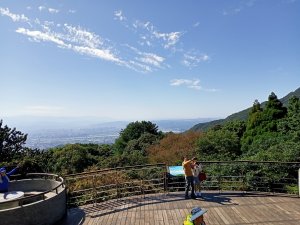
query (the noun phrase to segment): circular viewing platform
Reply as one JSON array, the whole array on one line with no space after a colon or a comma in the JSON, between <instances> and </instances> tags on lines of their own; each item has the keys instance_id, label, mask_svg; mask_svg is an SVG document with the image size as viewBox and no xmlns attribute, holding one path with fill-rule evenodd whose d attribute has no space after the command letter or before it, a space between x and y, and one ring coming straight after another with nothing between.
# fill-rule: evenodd
<instances>
[{"instance_id":1,"label":"circular viewing platform","mask_svg":"<svg viewBox=\"0 0 300 225\"><path fill-rule=\"evenodd\" d=\"M53 174L37 173L26 174L24 178L13 181L10 181L9 192L1 194L2 198L0 202L0 225L52 225L62 220L66 213L66 192L63 178Z\"/></svg>"},{"instance_id":2,"label":"circular viewing platform","mask_svg":"<svg viewBox=\"0 0 300 225\"><path fill-rule=\"evenodd\" d=\"M73 208L68 211L68 217L64 224L69 225L79 224L86 225L96 225L100 224L111 225L178 225L182 225L185 218L193 207L198 206L209 210L204 216L207 225L241 225L245 224L274 225L300 225L300 199L297 197L286 196L276 194L272 195L261 193L251 193L229 192L220 193L215 191L213 192L203 192L203 197L199 199L185 199L183 192L179 193L159 194L149 194L144 197L138 196L108 201L104 203L85 205L78 208Z\"/></svg>"}]
</instances>

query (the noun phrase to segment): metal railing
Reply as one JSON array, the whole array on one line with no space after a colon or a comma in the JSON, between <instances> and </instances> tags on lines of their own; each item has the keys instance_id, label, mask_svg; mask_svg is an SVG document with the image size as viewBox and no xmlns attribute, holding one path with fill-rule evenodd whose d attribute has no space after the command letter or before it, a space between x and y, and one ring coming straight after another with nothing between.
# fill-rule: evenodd
<instances>
[{"instance_id":1,"label":"metal railing","mask_svg":"<svg viewBox=\"0 0 300 225\"><path fill-rule=\"evenodd\" d=\"M269 193L283 193L300 196L299 187L299 172L300 162L284 162L266 161L260 162L243 160L245 161L206 161L200 162L203 166L204 170L207 175L207 180L201 183L201 190L216 190L220 191L231 190L247 192L253 191L257 191ZM171 191L182 191L185 187L185 180L183 176L175 177L177 176L171 176L168 180L168 189Z\"/></svg>"},{"instance_id":2,"label":"metal railing","mask_svg":"<svg viewBox=\"0 0 300 225\"><path fill-rule=\"evenodd\" d=\"M99 170L91 172L76 174L72 174L65 177L67 187L68 199L67 206L76 206L91 203L103 202L108 200L122 198L137 195L144 196L149 193L164 192L166 191L167 177L167 168L165 164L156 164L152 165L142 165L121 167Z\"/></svg>"},{"instance_id":3,"label":"metal railing","mask_svg":"<svg viewBox=\"0 0 300 225\"><path fill-rule=\"evenodd\" d=\"M93 203L98 203L113 199L117 199L137 195L143 197L147 194L152 193L166 193L176 191L183 191L185 187L185 180L184 176L173 176L169 174L167 165L163 164L157 164L153 165L143 165L112 168L65 176L66 183L68 191L68 205L69 207ZM298 174L298 169L300 166L300 162L266 162L244 161L206 161L201 163L207 175L207 179L201 185L201 190L234 191L239 191L246 192L255 191L271 193L285 193L291 195L299 195ZM266 174L272 174L272 176L266 176ZM280 174L275 171L281 170Z\"/></svg>"}]
</instances>

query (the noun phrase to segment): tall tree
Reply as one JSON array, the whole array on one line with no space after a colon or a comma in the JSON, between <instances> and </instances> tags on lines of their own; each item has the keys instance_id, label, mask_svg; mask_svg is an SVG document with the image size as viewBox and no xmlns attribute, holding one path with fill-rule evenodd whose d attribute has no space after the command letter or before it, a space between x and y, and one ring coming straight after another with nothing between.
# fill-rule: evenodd
<instances>
[{"instance_id":1,"label":"tall tree","mask_svg":"<svg viewBox=\"0 0 300 225\"><path fill-rule=\"evenodd\" d=\"M148 133L149 134L157 136L159 139L162 135L162 132L158 131L158 129L157 125L149 121L137 121L135 122L129 123L125 129L121 130L119 138L115 141L115 146L114 144L115 150L116 152L121 153L124 151L128 144L128 143L134 141L132 140L137 140L143 135Z\"/></svg>"},{"instance_id":2,"label":"tall tree","mask_svg":"<svg viewBox=\"0 0 300 225\"><path fill-rule=\"evenodd\" d=\"M27 134L23 134L21 131L17 131L16 128L10 129L7 125L3 126L3 122L4 121L0 120L0 155L1 161L8 162L9 162L13 159L18 157L24 149L24 146L23 146L26 142L27 138Z\"/></svg>"}]
</instances>

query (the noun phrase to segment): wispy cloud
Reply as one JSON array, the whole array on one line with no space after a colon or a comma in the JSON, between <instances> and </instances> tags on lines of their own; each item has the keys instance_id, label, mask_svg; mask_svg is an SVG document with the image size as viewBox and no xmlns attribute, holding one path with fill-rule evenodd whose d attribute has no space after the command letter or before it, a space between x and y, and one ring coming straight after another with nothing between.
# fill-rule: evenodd
<instances>
[{"instance_id":1,"label":"wispy cloud","mask_svg":"<svg viewBox=\"0 0 300 225\"><path fill-rule=\"evenodd\" d=\"M143 35L140 35L141 39L140 43L145 44L145 43L149 46L150 46L152 41L158 40L162 41L162 46L167 49L174 46L179 42L180 38L183 34L183 32L178 32L180 31L165 33L161 32L157 29L155 27L151 22L147 21L148 22L144 22L137 20L132 24L132 27L137 30L140 29L147 32Z\"/></svg>"},{"instance_id":2,"label":"wispy cloud","mask_svg":"<svg viewBox=\"0 0 300 225\"><path fill-rule=\"evenodd\" d=\"M29 22L29 18L28 18L24 15L23 14L19 15L20 14L14 14L10 12L8 8L0 8L0 13L1 15L10 17L14 22Z\"/></svg>"},{"instance_id":3,"label":"wispy cloud","mask_svg":"<svg viewBox=\"0 0 300 225\"><path fill-rule=\"evenodd\" d=\"M202 89L202 87L200 85L200 80L196 79L195 80L181 79L174 79L170 81L170 85L173 86L186 86L186 87L198 90Z\"/></svg>"},{"instance_id":4,"label":"wispy cloud","mask_svg":"<svg viewBox=\"0 0 300 225\"><path fill-rule=\"evenodd\" d=\"M182 86L193 89L198 90L213 92L219 91L216 89L211 89L203 88L200 84L200 80L198 79L188 80L190 79L174 79L170 81L170 85L173 86Z\"/></svg>"},{"instance_id":5,"label":"wispy cloud","mask_svg":"<svg viewBox=\"0 0 300 225\"><path fill-rule=\"evenodd\" d=\"M51 7L47 8L44 6L40 6L38 7L39 11L43 11L47 10L49 13L54 14L59 13L59 10L54 8L49 8Z\"/></svg>"},{"instance_id":6,"label":"wispy cloud","mask_svg":"<svg viewBox=\"0 0 300 225\"><path fill-rule=\"evenodd\" d=\"M183 55L183 59L182 62L186 67L191 68L195 67L199 65L199 63L203 62L207 62L211 60L211 57L206 54L202 53L203 54L198 54L194 52L188 52Z\"/></svg>"},{"instance_id":7,"label":"wispy cloud","mask_svg":"<svg viewBox=\"0 0 300 225\"><path fill-rule=\"evenodd\" d=\"M180 38L183 34L182 32L178 32L164 33L160 33L156 31L153 32L153 33L156 38L164 40L165 44L164 43L164 48L170 48L170 47L175 45L179 40Z\"/></svg>"},{"instance_id":8,"label":"wispy cloud","mask_svg":"<svg viewBox=\"0 0 300 225\"><path fill-rule=\"evenodd\" d=\"M52 8L48 8L48 11L51 13L59 13L59 10L57 9Z\"/></svg>"},{"instance_id":9,"label":"wispy cloud","mask_svg":"<svg viewBox=\"0 0 300 225\"><path fill-rule=\"evenodd\" d=\"M231 15L237 14L241 12L246 9L254 6L257 0L245 0L247 1L242 1L238 4L227 9L223 9L222 11L222 15L226 16Z\"/></svg>"},{"instance_id":10,"label":"wispy cloud","mask_svg":"<svg viewBox=\"0 0 300 225\"><path fill-rule=\"evenodd\" d=\"M125 15L124 17L121 10L118 10L114 12L115 18L117 20L122 21L126 20L126 19Z\"/></svg>"},{"instance_id":11,"label":"wispy cloud","mask_svg":"<svg viewBox=\"0 0 300 225\"><path fill-rule=\"evenodd\" d=\"M68 12L73 14L76 13L76 10L74 10L70 9L69 11L68 9Z\"/></svg>"},{"instance_id":12,"label":"wispy cloud","mask_svg":"<svg viewBox=\"0 0 300 225\"><path fill-rule=\"evenodd\" d=\"M117 62L121 63L122 61L118 58L108 49L104 49L92 48L84 46L73 46L72 49L77 52L91 56L103 59L109 61Z\"/></svg>"},{"instance_id":13,"label":"wispy cloud","mask_svg":"<svg viewBox=\"0 0 300 225\"><path fill-rule=\"evenodd\" d=\"M154 53L144 52L138 50L137 48L130 46L127 44L128 45L124 45L127 47L135 53L136 57L135 56L136 61L142 62L143 63L147 65L152 67L153 66L159 68L163 68L163 64L165 60L165 58ZM152 69L151 70L152 72Z\"/></svg>"},{"instance_id":14,"label":"wispy cloud","mask_svg":"<svg viewBox=\"0 0 300 225\"><path fill-rule=\"evenodd\" d=\"M113 54L109 48L101 48L102 43L96 35L78 28L72 27L68 25L64 25L68 32L67 34L57 33L50 31L46 31L44 32L36 30L30 30L23 28L18 28L15 32L29 36L32 40L38 42L42 41L46 41L55 43L59 47L71 49L76 52L90 56L99 58L104 60L121 63L123 61Z\"/></svg>"},{"instance_id":15,"label":"wispy cloud","mask_svg":"<svg viewBox=\"0 0 300 225\"><path fill-rule=\"evenodd\" d=\"M52 35L48 33L44 33L40 31L31 31L27 29L23 28L19 28L15 31L18 33L26 35L32 38L32 40L39 42L40 41L44 41L53 42L60 46L65 47L67 47L67 45L61 40L55 37L55 35Z\"/></svg>"},{"instance_id":16,"label":"wispy cloud","mask_svg":"<svg viewBox=\"0 0 300 225\"><path fill-rule=\"evenodd\" d=\"M38 7L39 11L42 11L46 9L46 7L44 6L40 6Z\"/></svg>"},{"instance_id":17,"label":"wispy cloud","mask_svg":"<svg viewBox=\"0 0 300 225\"><path fill-rule=\"evenodd\" d=\"M13 14L8 9L0 8L0 14L9 17L15 22L22 23L26 22L26 26L21 25L16 29L16 33L26 36L30 41L37 42L47 42L55 44L58 47L73 51L80 54L101 59L107 61L126 67L139 72L145 73L171 67L166 62L167 58L161 54L156 53L157 50L166 50L172 48L179 42L183 32L159 32L151 22L144 22L136 21L131 28L137 31L141 42L142 42L148 47L147 51L142 51L135 47L132 47L127 44L120 44L114 43L110 40L104 38L80 26L74 26L66 23L64 24L51 21L43 21L37 18L31 20L23 14ZM201 62L210 60L209 56L205 54L200 55L189 53L184 54L184 65L191 68ZM127 24L126 18L121 10L115 11L115 19L117 19ZM39 11L51 11L57 13L60 11L53 8L47 8L44 6L39 6ZM153 47L152 42L156 42ZM161 49L154 48L155 47L161 47ZM184 52L180 50L180 55ZM154 49L154 51L149 50Z\"/></svg>"},{"instance_id":18,"label":"wispy cloud","mask_svg":"<svg viewBox=\"0 0 300 225\"><path fill-rule=\"evenodd\" d=\"M117 51L112 43L108 40L103 38L96 34L78 26L73 26L69 24L57 24L52 21L41 21L37 18L31 21L27 17L9 13L8 9L4 9L0 8L2 15L5 15L14 18L14 22L24 22L20 19L31 22L35 25L29 28L23 27L16 28L17 33L27 36L30 41L39 42L48 42L56 44L57 47L71 50L77 53L88 56L97 58L115 63L121 66L124 66L141 73L151 72L156 68L163 68L163 65L165 58L154 53L140 51L136 48L130 47L132 54L124 55L122 59L119 55L119 51ZM44 10L44 7L40 6L40 10Z\"/></svg>"},{"instance_id":19,"label":"wispy cloud","mask_svg":"<svg viewBox=\"0 0 300 225\"><path fill-rule=\"evenodd\" d=\"M150 64L157 67L161 67L161 63L165 60L164 58L153 53L143 53L141 59L140 57L140 61L141 61L147 64Z\"/></svg>"},{"instance_id":20,"label":"wispy cloud","mask_svg":"<svg viewBox=\"0 0 300 225\"><path fill-rule=\"evenodd\" d=\"M146 22L138 20L134 20L131 24L127 20L127 18L126 18L121 10L117 10L114 14L116 20L117 20L121 21L124 26L128 29L129 29L133 32L138 34L140 39L139 44L142 45L148 46L152 46L155 44L151 44L156 41L160 41L162 46L166 49L173 47L179 42L180 38L183 34L184 33L179 31L167 32L162 32L157 29L150 21L146 21Z\"/></svg>"},{"instance_id":21,"label":"wispy cloud","mask_svg":"<svg viewBox=\"0 0 300 225\"><path fill-rule=\"evenodd\" d=\"M200 24L200 22L195 22L197 23L193 24L193 27L198 27Z\"/></svg>"}]
</instances>

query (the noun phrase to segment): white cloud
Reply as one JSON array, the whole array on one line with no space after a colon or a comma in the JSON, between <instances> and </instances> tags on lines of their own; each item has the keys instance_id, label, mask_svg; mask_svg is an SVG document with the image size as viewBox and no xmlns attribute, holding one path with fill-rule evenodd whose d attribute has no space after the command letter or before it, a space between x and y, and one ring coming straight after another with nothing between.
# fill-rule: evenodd
<instances>
[{"instance_id":1,"label":"white cloud","mask_svg":"<svg viewBox=\"0 0 300 225\"><path fill-rule=\"evenodd\" d=\"M183 55L183 59L182 61L183 65L184 65L190 68L198 66L199 63L203 62L207 62L211 60L211 57L206 54L202 53L203 54L198 54L194 52L188 52Z\"/></svg>"},{"instance_id":2,"label":"white cloud","mask_svg":"<svg viewBox=\"0 0 300 225\"><path fill-rule=\"evenodd\" d=\"M144 73L151 72L153 71L151 67L148 65L143 64L132 60L129 60L128 63L123 64L125 65L125 66L138 72Z\"/></svg>"},{"instance_id":3,"label":"white cloud","mask_svg":"<svg viewBox=\"0 0 300 225\"><path fill-rule=\"evenodd\" d=\"M59 10L57 9L52 8L48 8L48 11L51 13L59 13Z\"/></svg>"},{"instance_id":4,"label":"white cloud","mask_svg":"<svg viewBox=\"0 0 300 225\"><path fill-rule=\"evenodd\" d=\"M159 39L163 39L166 43L164 44L164 48L168 48L174 45L178 42L180 37L181 37L183 33L181 32L162 33L160 33L156 31L153 32L153 33L155 37Z\"/></svg>"},{"instance_id":5,"label":"white cloud","mask_svg":"<svg viewBox=\"0 0 300 225\"><path fill-rule=\"evenodd\" d=\"M198 90L211 92L215 92L219 90L215 89L211 89L203 88L200 84L200 80L198 79L188 80L190 79L174 79L170 81L170 85L173 86L182 86L193 89Z\"/></svg>"},{"instance_id":6,"label":"white cloud","mask_svg":"<svg viewBox=\"0 0 300 225\"><path fill-rule=\"evenodd\" d=\"M137 62L133 65L139 65L140 68L142 64L140 63L144 63L145 64L145 68L144 66L146 72L153 71L154 68L150 68L153 66L159 68L163 68L163 64L165 60L165 58L154 53L141 52L136 48L128 45L128 44L124 45L134 52L135 55L139 55L135 57L135 59L140 62L138 64Z\"/></svg>"},{"instance_id":7,"label":"white cloud","mask_svg":"<svg viewBox=\"0 0 300 225\"><path fill-rule=\"evenodd\" d=\"M186 86L186 87L199 90L203 88L200 85L200 80L196 79L195 80L181 79L174 79L170 81L170 85L173 86Z\"/></svg>"},{"instance_id":8,"label":"white cloud","mask_svg":"<svg viewBox=\"0 0 300 225\"><path fill-rule=\"evenodd\" d=\"M13 19L14 22L26 22L31 26L29 28L22 26L16 29L16 33L27 36L30 41L39 42L48 42L56 44L57 47L71 50L77 53L97 58L115 63L118 65L127 67L136 71L144 73L151 72L158 68L164 68L168 66L164 63L166 59L158 54L151 52L142 52L135 48L129 48L133 51L125 51L123 58L119 57L119 53L116 49L114 44L112 44L110 40L104 39L98 35L83 28L78 26L74 26L67 24L62 24L51 21L42 21L37 18L31 20L23 15L11 14L8 9L0 8L0 12L3 16L7 16ZM164 40L166 45L170 46L176 43L179 37L179 32L163 33L156 32L153 25L149 22L138 25L150 32L148 35L142 36L147 46L150 46L149 35L153 38ZM47 10L44 6L40 6L38 10ZM121 10L117 15L122 16Z\"/></svg>"},{"instance_id":9,"label":"white cloud","mask_svg":"<svg viewBox=\"0 0 300 225\"><path fill-rule=\"evenodd\" d=\"M124 17L122 11L120 10L118 10L114 12L115 18L117 20L122 21L126 20L126 19L125 15Z\"/></svg>"},{"instance_id":10,"label":"white cloud","mask_svg":"<svg viewBox=\"0 0 300 225\"><path fill-rule=\"evenodd\" d=\"M243 10L254 6L256 1L258 0L246 0L248 1L244 0L246 1L242 1L238 3L238 5L231 7L227 9L223 9L222 11L222 15L224 15L224 16L237 14L243 11Z\"/></svg>"},{"instance_id":11,"label":"white cloud","mask_svg":"<svg viewBox=\"0 0 300 225\"><path fill-rule=\"evenodd\" d=\"M200 24L200 22L195 22L197 23L193 24L193 27L198 27Z\"/></svg>"},{"instance_id":12,"label":"white cloud","mask_svg":"<svg viewBox=\"0 0 300 225\"><path fill-rule=\"evenodd\" d=\"M95 48L100 45L103 45L104 43L101 38L97 35L84 29L80 27L76 27L68 25L69 24L64 24L64 28L66 29L67 33L68 34L65 34L61 35L63 39L67 40L71 42L86 46L90 47L91 48Z\"/></svg>"},{"instance_id":13,"label":"white cloud","mask_svg":"<svg viewBox=\"0 0 300 225\"><path fill-rule=\"evenodd\" d=\"M70 9L68 12L73 14L76 13L76 10L74 10Z\"/></svg>"},{"instance_id":14,"label":"white cloud","mask_svg":"<svg viewBox=\"0 0 300 225\"><path fill-rule=\"evenodd\" d=\"M27 29L23 28L18 28L15 32L20 33L26 35L32 38L32 40L39 42L40 41L46 41L55 43L60 47L71 49L79 53L84 54L95 57L105 60L110 61L121 63L122 61L115 56L109 49L102 49L94 47L89 47L93 45L90 44L84 45L75 45L71 43L65 42L64 39L69 41L80 44L84 40L80 40L75 36L73 39L69 37L67 38L60 34L55 33L47 31L46 32L36 31L31 31ZM82 35L81 38L83 37Z\"/></svg>"},{"instance_id":15,"label":"white cloud","mask_svg":"<svg viewBox=\"0 0 300 225\"><path fill-rule=\"evenodd\" d=\"M161 67L161 65L165 59L162 57L152 53L143 53L143 55L139 60L147 64L149 64L157 67Z\"/></svg>"},{"instance_id":16,"label":"white cloud","mask_svg":"<svg viewBox=\"0 0 300 225\"><path fill-rule=\"evenodd\" d=\"M26 35L30 37L35 41L46 41L53 42L57 44L62 47L67 47L67 46L64 42L53 35L52 35L48 33L44 33L40 31L31 31L27 29L23 28L19 28L15 31L18 33L20 33Z\"/></svg>"},{"instance_id":17,"label":"white cloud","mask_svg":"<svg viewBox=\"0 0 300 225\"><path fill-rule=\"evenodd\" d=\"M73 47L74 51L84 54L99 58L109 61L117 62L121 63L122 61L119 59L107 49L102 49L92 48L84 46L75 46Z\"/></svg>"},{"instance_id":18,"label":"white cloud","mask_svg":"<svg viewBox=\"0 0 300 225\"><path fill-rule=\"evenodd\" d=\"M24 15L23 14L19 15L20 14L14 14L10 12L8 8L4 9L5 8L0 8L0 13L1 15L10 17L14 22L29 22L29 18L28 18Z\"/></svg>"},{"instance_id":19,"label":"white cloud","mask_svg":"<svg viewBox=\"0 0 300 225\"><path fill-rule=\"evenodd\" d=\"M46 7L44 6L40 6L38 7L39 11L42 11L46 9Z\"/></svg>"},{"instance_id":20,"label":"white cloud","mask_svg":"<svg viewBox=\"0 0 300 225\"><path fill-rule=\"evenodd\" d=\"M141 44L139 45L154 46L153 42L156 41L160 44L166 49L167 49L174 46L179 42L180 38L183 34L183 32L179 32L177 31L175 32L163 33L159 31L155 27L151 22L147 21L148 22L144 22L137 20L135 20L132 24L131 29L136 33L138 32L139 35L141 40L137 43ZM129 24L124 24L126 27L130 29L128 25ZM158 42L161 41L161 43Z\"/></svg>"}]
</instances>

